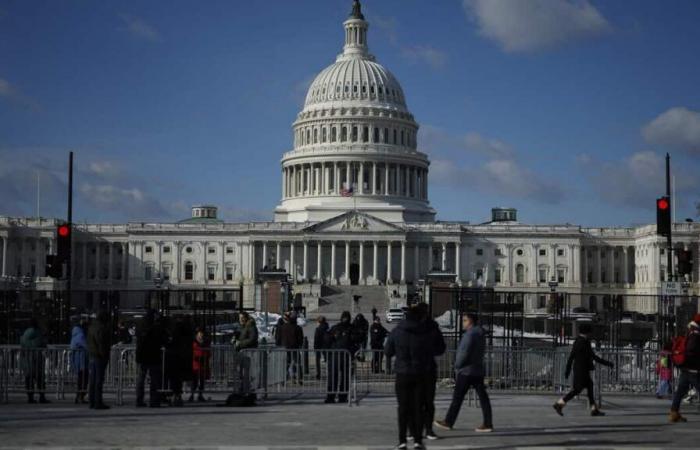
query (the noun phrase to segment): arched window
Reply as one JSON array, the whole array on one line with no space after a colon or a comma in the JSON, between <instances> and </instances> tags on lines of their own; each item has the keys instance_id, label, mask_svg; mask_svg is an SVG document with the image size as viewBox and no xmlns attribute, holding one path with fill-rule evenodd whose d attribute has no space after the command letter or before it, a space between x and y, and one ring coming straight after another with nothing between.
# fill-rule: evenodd
<instances>
[{"instance_id":1,"label":"arched window","mask_svg":"<svg viewBox=\"0 0 700 450\"><path fill-rule=\"evenodd\" d=\"M337 136L337 132L335 127L332 127L331 130L331 142L336 142Z\"/></svg>"},{"instance_id":2,"label":"arched window","mask_svg":"<svg viewBox=\"0 0 700 450\"><path fill-rule=\"evenodd\" d=\"M379 130L378 128L374 128L374 132L373 141L374 143L378 143L380 141L379 136Z\"/></svg>"},{"instance_id":3,"label":"arched window","mask_svg":"<svg viewBox=\"0 0 700 450\"><path fill-rule=\"evenodd\" d=\"M309 144L311 140L311 134L309 129L307 129L306 132L306 144Z\"/></svg>"},{"instance_id":4,"label":"arched window","mask_svg":"<svg viewBox=\"0 0 700 450\"><path fill-rule=\"evenodd\" d=\"M369 128L366 126L363 127L362 141L364 142L368 142L369 140Z\"/></svg>"},{"instance_id":5,"label":"arched window","mask_svg":"<svg viewBox=\"0 0 700 450\"><path fill-rule=\"evenodd\" d=\"M185 265L185 280L193 280L193 275L194 267L192 262L186 262Z\"/></svg>"},{"instance_id":6,"label":"arched window","mask_svg":"<svg viewBox=\"0 0 700 450\"><path fill-rule=\"evenodd\" d=\"M326 143L327 139L327 129L328 128L324 127L322 129L322 143Z\"/></svg>"},{"instance_id":7,"label":"arched window","mask_svg":"<svg viewBox=\"0 0 700 450\"><path fill-rule=\"evenodd\" d=\"M357 126L353 126L352 129L352 142L357 142L358 140L358 128Z\"/></svg>"},{"instance_id":8,"label":"arched window","mask_svg":"<svg viewBox=\"0 0 700 450\"><path fill-rule=\"evenodd\" d=\"M313 133L314 139L313 141L314 143L318 143L318 129L316 128L314 128Z\"/></svg>"},{"instance_id":9,"label":"arched window","mask_svg":"<svg viewBox=\"0 0 700 450\"><path fill-rule=\"evenodd\" d=\"M389 142L389 130L388 128L384 128L384 138L383 140L385 144L388 144Z\"/></svg>"},{"instance_id":10,"label":"arched window","mask_svg":"<svg viewBox=\"0 0 700 450\"><path fill-rule=\"evenodd\" d=\"M524 283L524 265L519 263L516 267L516 283Z\"/></svg>"},{"instance_id":11,"label":"arched window","mask_svg":"<svg viewBox=\"0 0 700 450\"><path fill-rule=\"evenodd\" d=\"M342 127L341 136L341 142L345 142L347 141L347 137L348 131L346 126L344 126Z\"/></svg>"}]
</instances>

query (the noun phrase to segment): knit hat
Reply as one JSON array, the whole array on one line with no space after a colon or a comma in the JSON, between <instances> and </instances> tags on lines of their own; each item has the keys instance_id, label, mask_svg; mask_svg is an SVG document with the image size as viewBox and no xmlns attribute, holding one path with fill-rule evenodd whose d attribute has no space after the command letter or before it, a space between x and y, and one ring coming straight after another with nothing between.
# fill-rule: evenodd
<instances>
[{"instance_id":1,"label":"knit hat","mask_svg":"<svg viewBox=\"0 0 700 450\"><path fill-rule=\"evenodd\" d=\"M692 321L689 325L689 327L691 327L700 328L700 314L695 314Z\"/></svg>"}]
</instances>

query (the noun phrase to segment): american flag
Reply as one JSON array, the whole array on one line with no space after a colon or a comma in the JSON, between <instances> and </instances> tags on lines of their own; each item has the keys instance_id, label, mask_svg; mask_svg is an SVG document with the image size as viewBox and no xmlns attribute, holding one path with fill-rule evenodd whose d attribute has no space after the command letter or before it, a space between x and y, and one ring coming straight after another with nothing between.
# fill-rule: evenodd
<instances>
[{"instance_id":1,"label":"american flag","mask_svg":"<svg viewBox=\"0 0 700 450\"><path fill-rule=\"evenodd\" d=\"M352 197L354 193L354 190L352 185L351 184L348 188L346 183L343 188L341 190L341 196L344 197Z\"/></svg>"}]
</instances>

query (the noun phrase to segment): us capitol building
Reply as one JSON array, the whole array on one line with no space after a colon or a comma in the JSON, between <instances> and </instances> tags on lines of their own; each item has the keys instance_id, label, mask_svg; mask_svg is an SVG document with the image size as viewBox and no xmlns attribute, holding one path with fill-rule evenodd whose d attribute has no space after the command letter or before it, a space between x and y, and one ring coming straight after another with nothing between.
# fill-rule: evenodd
<instances>
[{"instance_id":1,"label":"us capitol building","mask_svg":"<svg viewBox=\"0 0 700 450\"><path fill-rule=\"evenodd\" d=\"M435 270L453 274L459 285L492 287L500 291L530 292L525 303L526 312L539 312L545 307L541 293L549 291L548 283L555 278L559 290L581 294L578 305L593 311L603 307L602 294L658 294L667 272L664 242L653 224L630 228L585 228L574 225L529 225L518 222L515 209L494 208L491 222L481 224L436 221L429 199L429 157L418 148L418 126L398 81L368 50L368 27L357 0L344 25L344 51L311 83L303 108L293 124L293 149L283 154L281 162L281 199L272 222L227 223L217 218L217 207L205 205L192 207L192 217L177 223L75 224L73 239L73 287L77 290L105 290L138 291L154 288L154 279L159 278L172 290L210 290L243 289L244 306L255 307L256 275L264 268L284 268L292 277L295 292L303 293L306 307L314 310L325 285L341 290L352 285L372 286L378 291L402 299L411 294L427 273ZM51 290L57 282L45 277L44 258L55 250L55 220L0 217L2 279L30 276L36 290ZM675 245L692 250L694 264L689 293L698 295L700 226L694 223L674 224ZM649 313L657 312L656 300L650 296L646 301L637 301L626 308Z\"/></svg>"}]
</instances>

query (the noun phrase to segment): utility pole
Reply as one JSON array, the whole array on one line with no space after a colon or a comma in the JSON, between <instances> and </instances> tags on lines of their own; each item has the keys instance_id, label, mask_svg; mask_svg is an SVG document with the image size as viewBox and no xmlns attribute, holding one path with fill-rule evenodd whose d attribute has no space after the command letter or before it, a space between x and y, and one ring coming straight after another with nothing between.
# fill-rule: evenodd
<instances>
[{"instance_id":1,"label":"utility pole","mask_svg":"<svg viewBox=\"0 0 700 450\"><path fill-rule=\"evenodd\" d=\"M66 263L66 287L64 303L66 312L66 322L64 325L63 323L65 336L69 336L68 332L70 323L70 318L72 302L72 253L73 231L72 220L73 198L73 151L70 151L69 156L68 190L67 223L70 231L69 234L69 238L68 255Z\"/></svg>"},{"instance_id":2,"label":"utility pole","mask_svg":"<svg viewBox=\"0 0 700 450\"><path fill-rule=\"evenodd\" d=\"M668 276L667 280L674 280L672 237L673 221L671 221L667 236L667 270ZM671 189L670 160L670 156L667 152L666 157L666 196L671 200ZM673 208L672 207L673 202L669 200L669 208ZM673 213L675 211L671 211L671 218Z\"/></svg>"}]
</instances>

